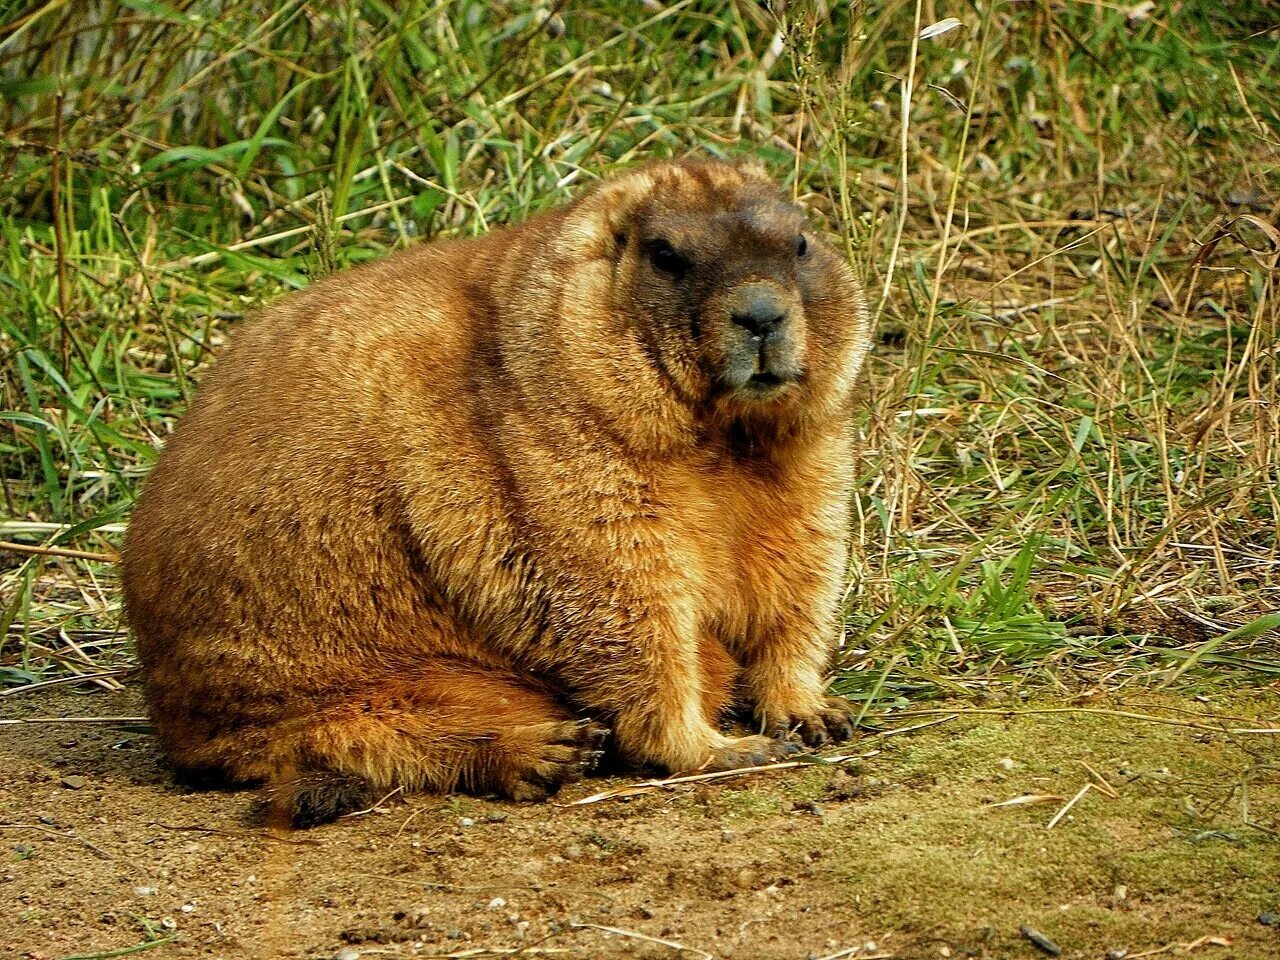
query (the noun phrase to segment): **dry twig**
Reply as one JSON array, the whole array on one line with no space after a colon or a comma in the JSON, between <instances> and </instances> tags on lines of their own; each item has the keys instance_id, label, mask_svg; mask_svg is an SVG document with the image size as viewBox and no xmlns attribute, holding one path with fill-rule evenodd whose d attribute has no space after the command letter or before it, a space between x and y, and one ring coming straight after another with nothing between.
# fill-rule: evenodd
<instances>
[{"instance_id":1,"label":"dry twig","mask_svg":"<svg viewBox=\"0 0 1280 960\"><path fill-rule=\"evenodd\" d=\"M586 923L574 923L570 925L572 929L591 929L606 932L611 934L667 947L673 950L692 953L706 960L716 960L713 955L701 949L685 945L675 941L652 937L638 932L615 927Z\"/></svg>"}]
</instances>

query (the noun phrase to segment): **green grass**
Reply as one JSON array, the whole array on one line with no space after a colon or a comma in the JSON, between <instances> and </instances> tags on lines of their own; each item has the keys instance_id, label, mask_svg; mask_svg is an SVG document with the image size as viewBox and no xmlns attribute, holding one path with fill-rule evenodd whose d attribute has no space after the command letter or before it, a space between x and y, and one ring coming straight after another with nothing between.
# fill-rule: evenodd
<instances>
[{"instance_id":1,"label":"green grass","mask_svg":"<svg viewBox=\"0 0 1280 960\"><path fill-rule=\"evenodd\" d=\"M1278 544L1277 259L1280 254L1280 36L1273 6L1261 0L1162 5L1131 17L1129 4L1003 2L949 9L964 25L934 39L913 40L934 4L791 2L783 18L757 2L431 2L323 4L84 2L7 5L0 37L0 439L4 542L102 554L114 548L154 452L232 328L257 307L322 275L430 237L476 233L535 214L599 177L642 158L699 152L764 159L864 272L882 336L869 367L845 658L839 688L864 702L1025 688L1221 680L1274 683L1280 671L1275 632L1245 627L1280 605ZM71 555L0 552L0 684L19 686L82 672L109 686L130 662L112 565Z\"/></svg>"}]
</instances>

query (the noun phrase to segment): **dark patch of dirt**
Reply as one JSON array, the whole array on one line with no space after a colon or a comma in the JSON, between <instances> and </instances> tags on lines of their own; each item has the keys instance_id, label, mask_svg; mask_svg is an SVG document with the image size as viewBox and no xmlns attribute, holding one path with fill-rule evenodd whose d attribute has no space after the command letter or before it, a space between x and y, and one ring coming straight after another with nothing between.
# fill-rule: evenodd
<instances>
[{"instance_id":1,"label":"dark patch of dirt","mask_svg":"<svg viewBox=\"0 0 1280 960\"><path fill-rule=\"evenodd\" d=\"M0 957L61 958L126 949L172 937L147 949L147 957L261 957L464 956L807 958L863 947L849 956L1022 958L1042 955L1018 931L1026 923L1052 937L1069 957L1102 957L1108 949L1147 950L1213 936L1232 946L1203 943L1194 951L1212 959L1280 957L1280 930L1255 921L1259 912L1280 910L1280 738L1145 724L1101 714L1027 716L971 715L900 739L860 742L850 752L882 751L851 769L808 767L583 806L519 805L466 797L389 798L377 810L307 832L270 835L259 826L254 793L194 792L173 784L144 728L124 724L30 723L0 725ZM140 716L140 697L126 693L20 695L0 701L0 718ZM1073 795L1090 777L1082 761L1109 780L1117 798L1092 790L1050 831L1044 825L1063 803L994 809L987 804L1025 794ZM1253 694L1218 704L1221 713L1247 718L1226 726L1276 726L1280 696ZM627 781L595 779L561 795L560 804ZM1146 697L1141 710L1205 705Z\"/></svg>"}]
</instances>

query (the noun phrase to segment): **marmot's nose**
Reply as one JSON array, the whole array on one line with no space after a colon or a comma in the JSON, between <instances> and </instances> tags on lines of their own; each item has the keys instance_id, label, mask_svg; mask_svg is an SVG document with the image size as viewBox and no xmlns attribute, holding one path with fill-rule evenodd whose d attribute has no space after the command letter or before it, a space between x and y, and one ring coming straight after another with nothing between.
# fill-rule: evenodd
<instances>
[{"instance_id":1,"label":"marmot's nose","mask_svg":"<svg viewBox=\"0 0 1280 960\"><path fill-rule=\"evenodd\" d=\"M754 335L763 337L780 327L787 317L786 305L776 291L769 286L761 284L751 284L737 291L731 311L731 318L733 323L744 328Z\"/></svg>"}]
</instances>

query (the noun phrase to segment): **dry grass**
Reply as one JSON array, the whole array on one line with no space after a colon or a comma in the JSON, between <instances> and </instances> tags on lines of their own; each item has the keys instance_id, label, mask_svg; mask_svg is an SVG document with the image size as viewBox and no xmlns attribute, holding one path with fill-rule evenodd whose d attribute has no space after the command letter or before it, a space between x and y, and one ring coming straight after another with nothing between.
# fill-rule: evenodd
<instances>
[{"instance_id":1,"label":"dry grass","mask_svg":"<svg viewBox=\"0 0 1280 960\"><path fill-rule=\"evenodd\" d=\"M1273 617L1280 595L1277 525L1280 160L1280 37L1270 4L1214 2L1154 7L1049 0L948 10L931 3L758 3L359 3L337 8L294 3L49 3L17 8L0 31L0 298L0 450L5 511L0 537L29 549L0 554L0 679L14 690L80 675L110 687L130 661L111 564L76 555L114 549L141 476L226 334L248 311L311 278L429 236L482 231L562 201L577 186L642 157L700 150L764 158L806 201L864 271L880 309L881 341L870 370L843 690L868 704L943 693L994 694L1030 686L1105 688L1210 678L1274 683L1280 671ZM963 25L931 39L918 31L950 11Z\"/></svg>"}]
</instances>

